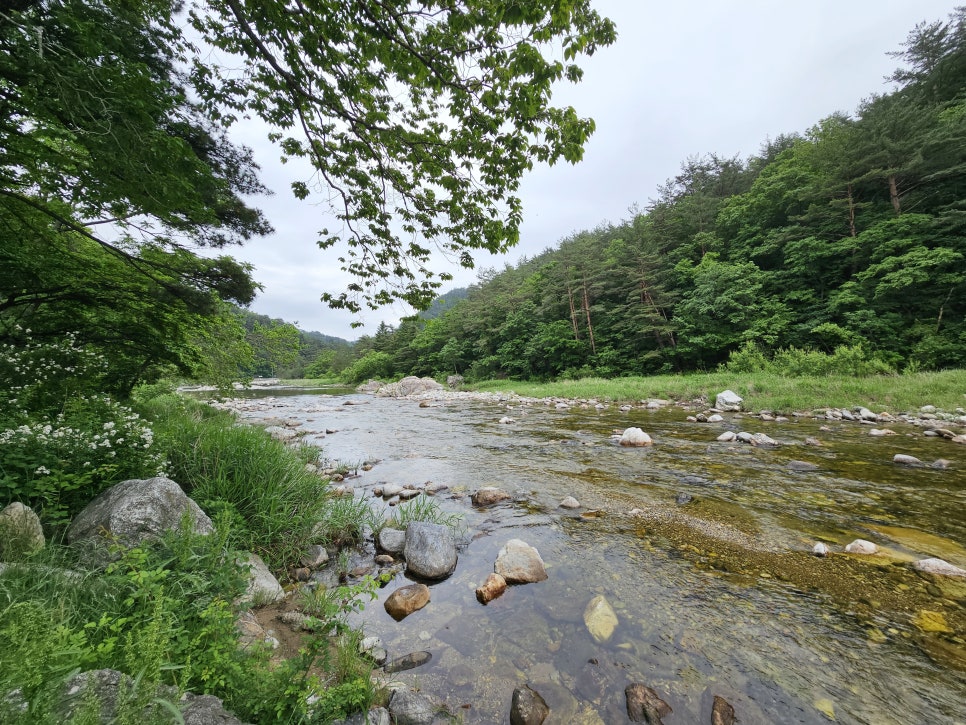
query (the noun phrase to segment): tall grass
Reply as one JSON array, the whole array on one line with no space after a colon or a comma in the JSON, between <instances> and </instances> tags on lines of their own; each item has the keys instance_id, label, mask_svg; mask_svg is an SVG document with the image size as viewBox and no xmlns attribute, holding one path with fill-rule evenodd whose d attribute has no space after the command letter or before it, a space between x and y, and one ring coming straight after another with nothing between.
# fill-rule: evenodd
<instances>
[{"instance_id":1,"label":"tall grass","mask_svg":"<svg viewBox=\"0 0 966 725\"><path fill-rule=\"evenodd\" d=\"M304 453L271 438L258 428L236 424L232 415L177 396L160 396L141 405L145 414L153 419L156 438L168 457L167 474L210 514L225 512L234 519L238 546L261 555L271 568L279 569L296 560L308 545L326 538L327 532L319 524L329 519L328 510L333 504L328 482L306 468ZM356 524L361 528L363 511L355 510ZM342 515L339 525L348 526Z\"/></svg>"},{"instance_id":2,"label":"tall grass","mask_svg":"<svg viewBox=\"0 0 966 725\"><path fill-rule=\"evenodd\" d=\"M529 397L557 397L619 402L630 402L653 398L683 401L706 399L713 403L715 394L729 388L744 398L746 408L788 411L832 407L866 406L876 411L909 412L929 403L949 412L966 407L966 369L887 376L854 377L839 375L790 377L765 372L743 373L717 372L704 374L672 375L607 379L595 378L547 383L530 383L514 381L484 381L468 387L481 391L512 392Z\"/></svg>"}]
</instances>

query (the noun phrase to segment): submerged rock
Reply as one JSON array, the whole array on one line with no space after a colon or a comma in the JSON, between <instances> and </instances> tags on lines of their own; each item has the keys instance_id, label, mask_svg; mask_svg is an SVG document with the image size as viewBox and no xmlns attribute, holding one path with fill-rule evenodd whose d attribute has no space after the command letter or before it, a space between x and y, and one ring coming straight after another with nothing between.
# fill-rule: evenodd
<instances>
[{"instance_id":1,"label":"submerged rock","mask_svg":"<svg viewBox=\"0 0 966 725\"><path fill-rule=\"evenodd\" d=\"M672 714L672 708L658 696L654 690L641 683L635 683L625 687L625 695L628 718L633 722L644 722L650 725L663 725L662 718Z\"/></svg>"},{"instance_id":2,"label":"submerged rock","mask_svg":"<svg viewBox=\"0 0 966 725\"><path fill-rule=\"evenodd\" d=\"M525 685L514 689L511 701L510 721L511 725L541 725L549 715L550 710L546 702L536 691Z\"/></svg>"},{"instance_id":3,"label":"submerged rock","mask_svg":"<svg viewBox=\"0 0 966 725\"><path fill-rule=\"evenodd\" d=\"M604 595L599 595L591 599L584 610L583 620L592 638L599 644L609 640L618 624L618 617Z\"/></svg>"},{"instance_id":4,"label":"submerged rock","mask_svg":"<svg viewBox=\"0 0 966 725\"><path fill-rule=\"evenodd\" d=\"M717 695L714 695L711 720L711 725L734 725L736 720L734 708L723 698Z\"/></svg>"},{"instance_id":5,"label":"submerged rock","mask_svg":"<svg viewBox=\"0 0 966 725\"><path fill-rule=\"evenodd\" d=\"M921 465L921 460L913 456L904 454L896 454L893 458L894 464L913 466Z\"/></svg>"},{"instance_id":6,"label":"submerged rock","mask_svg":"<svg viewBox=\"0 0 966 725\"><path fill-rule=\"evenodd\" d=\"M432 660L432 653L425 651L417 651L395 659L390 662L383 667L383 671L387 673L392 673L410 670L423 665Z\"/></svg>"}]
</instances>

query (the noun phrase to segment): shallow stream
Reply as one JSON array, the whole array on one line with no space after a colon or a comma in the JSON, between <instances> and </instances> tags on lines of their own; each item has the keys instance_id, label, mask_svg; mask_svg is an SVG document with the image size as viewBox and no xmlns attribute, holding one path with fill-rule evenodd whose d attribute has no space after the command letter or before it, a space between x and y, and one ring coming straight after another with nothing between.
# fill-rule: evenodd
<instances>
[{"instance_id":1,"label":"shallow stream","mask_svg":"<svg viewBox=\"0 0 966 725\"><path fill-rule=\"evenodd\" d=\"M336 391L329 395L273 392L257 401L238 401L243 417L296 421L328 459L354 466L377 460L372 469L349 481L361 497L382 483L448 485L435 499L443 510L464 515L465 540L454 575L431 586L431 603L397 624L383 609L383 599L408 580L399 575L355 621L384 641L391 658L427 650L433 659L417 669L393 675L438 698L467 723L506 723L512 689L527 682L550 704L552 723L625 723L624 688L633 681L646 683L674 708L665 723L709 723L713 694L731 702L742 725L781 723L966 723L966 580L934 577L914 571L909 562L932 555L966 568L966 449L906 424L889 424L897 436L876 438L860 423L794 418L788 423L765 422L747 415L715 424L686 422L688 412L678 407L621 409L445 399L420 408L419 403ZM498 551L512 537L537 547L550 574L547 581L514 587L484 607L473 593L492 570ZM583 621L584 608L595 595L604 595L618 614L618 629L603 645L593 641ZM783 444L775 449L715 441L727 429L765 433ZM468 494L485 485L511 492L513 500L485 509L473 508ZM611 435L630 426L640 427L655 439L650 448L620 448ZM900 467L891 462L896 452L949 463L945 469ZM859 537L884 547L873 558L843 554L843 546ZM815 541L827 542L834 553L824 560L809 554ZM565 496L575 496L582 506L572 511L558 507ZM817 465L815 470L793 471L791 460ZM821 446L804 445L807 437L817 437Z\"/></svg>"}]
</instances>

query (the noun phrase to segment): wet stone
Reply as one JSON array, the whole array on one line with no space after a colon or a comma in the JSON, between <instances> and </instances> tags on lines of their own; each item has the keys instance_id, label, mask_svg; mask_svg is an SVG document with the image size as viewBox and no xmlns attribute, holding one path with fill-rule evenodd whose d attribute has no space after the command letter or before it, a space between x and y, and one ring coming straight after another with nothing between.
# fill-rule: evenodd
<instances>
[{"instance_id":1,"label":"wet stone","mask_svg":"<svg viewBox=\"0 0 966 725\"><path fill-rule=\"evenodd\" d=\"M421 667L433 658L433 652L420 651L422 652L410 652L409 654L398 657L381 669L386 673L399 672L403 672Z\"/></svg>"},{"instance_id":2,"label":"wet stone","mask_svg":"<svg viewBox=\"0 0 966 725\"><path fill-rule=\"evenodd\" d=\"M510 721L511 725L541 725L546 719L550 712L548 705L539 693L527 686L516 688L513 692L511 702Z\"/></svg>"},{"instance_id":3,"label":"wet stone","mask_svg":"<svg viewBox=\"0 0 966 725\"><path fill-rule=\"evenodd\" d=\"M819 469L818 465L810 462L797 460L792 460L786 465L790 470L802 472L814 471Z\"/></svg>"},{"instance_id":4,"label":"wet stone","mask_svg":"<svg viewBox=\"0 0 966 725\"><path fill-rule=\"evenodd\" d=\"M628 718L633 722L643 722L652 725L663 725L662 718L666 717L672 713L672 708L663 700L657 694L654 690L641 683L637 683L626 686L625 694Z\"/></svg>"}]
</instances>

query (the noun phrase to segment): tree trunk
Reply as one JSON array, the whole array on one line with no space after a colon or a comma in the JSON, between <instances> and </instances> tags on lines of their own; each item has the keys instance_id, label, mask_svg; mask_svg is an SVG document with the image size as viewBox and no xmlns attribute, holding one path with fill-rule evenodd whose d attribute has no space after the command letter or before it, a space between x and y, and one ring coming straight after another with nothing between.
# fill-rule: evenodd
<instances>
[{"instance_id":1,"label":"tree trunk","mask_svg":"<svg viewBox=\"0 0 966 725\"><path fill-rule=\"evenodd\" d=\"M890 174L888 178L891 202L897 216L901 214L900 198L897 186L897 182L895 174Z\"/></svg>"},{"instance_id":2,"label":"tree trunk","mask_svg":"<svg viewBox=\"0 0 966 725\"><path fill-rule=\"evenodd\" d=\"M576 342L579 341L579 331L577 319L577 314L574 303L572 288L568 284L568 296L571 320Z\"/></svg>"},{"instance_id":3,"label":"tree trunk","mask_svg":"<svg viewBox=\"0 0 966 725\"><path fill-rule=\"evenodd\" d=\"M586 318L588 329L589 340L591 345L592 353L596 355L596 350L592 324L589 308L589 303L586 284L584 280L583 285L583 305L586 316Z\"/></svg>"},{"instance_id":4,"label":"tree trunk","mask_svg":"<svg viewBox=\"0 0 966 725\"><path fill-rule=\"evenodd\" d=\"M852 190L852 185L850 182L847 186L847 194L849 217L849 224L850 234L853 238L857 236L857 232L855 224L855 203Z\"/></svg>"}]
</instances>

